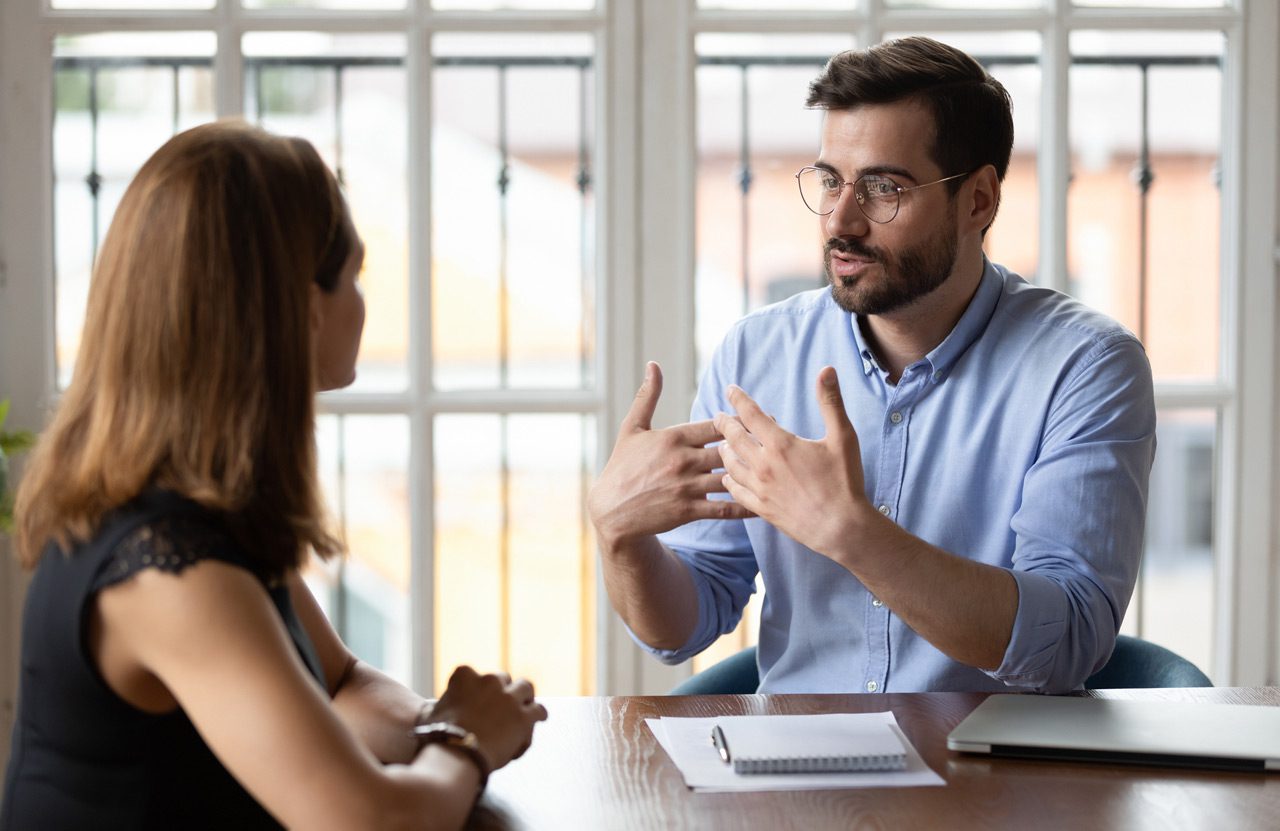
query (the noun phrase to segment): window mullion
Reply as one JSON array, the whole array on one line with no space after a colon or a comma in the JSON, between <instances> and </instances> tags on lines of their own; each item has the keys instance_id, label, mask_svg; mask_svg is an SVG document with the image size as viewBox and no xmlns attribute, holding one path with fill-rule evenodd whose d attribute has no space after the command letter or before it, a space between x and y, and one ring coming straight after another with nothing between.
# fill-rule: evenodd
<instances>
[{"instance_id":1,"label":"window mullion","mask_svg":"<svg viewBox=\"0 0 1280 831\"><path fill-rule=\"evenodd\" d=\"M1061 11L1067 4L1066 0L1055 0L1059 11L1042 32L1041 107L1041 133L1038 166L1040 213L1040 254L1036 280L1040 285L1066 292L1068 282L1067 225L1070 157L1068 123L1070 54L1069 33L1061 18Z\"/></svg>"},{"instance_id":2,"label":"window mullion","mask_svg":"<svg viewBox=\"0 0 1280 831\"><path fill-rule=\"evenodd\" d=\"M411 0L414 22L407 34L408 155L409 195L409 291L410 431L409 485L411 510L410 535L410 579L411 663L414 688L428 695L436 689L435 666L435 569L434 414L432 388L433 362L431 284L431 160L429 152L433 126L433 65L430 34L430 0Z\"/></svg>"},{"instance_id":3,"label":"window mullion","mask_svg":"<svg viewBox=\"0 0 1280 831\"><path fill-rule=\"evenodd\" d=\"M214 59L214 87L215 113L219 118L243 114L244 100L244 59L242 53L242 41L243 27L240 21L242 13L238 7L238 0L223 0L218 7L218 16L215 28L217 43Z\"/></svg>"},{"instance_id":4,"label":"window mullion","mask_svg":"<svg viewBox=\"0 0 1280 831\"><path fill-rule=\"evenodd\" d=\"M1272 253L1278 216L1276 144L1280 129L1274 85L1280 65L1275 52L1275 36L1280 27L1280 12L1274 3L1251 2L1245 18L1227 29L1222 167L1224 241L1221 249L1224 290L1224 374L1235 386L1234 405L1223 409L1215 547L1218 551L1215 676L1234 686L1275 684L1280 673L1280 640L1276 628L1280 574L1272 567L1278 528L1275 510L1279 472L1275 441L1277 264Z\"/></svg>"}]
</instances>

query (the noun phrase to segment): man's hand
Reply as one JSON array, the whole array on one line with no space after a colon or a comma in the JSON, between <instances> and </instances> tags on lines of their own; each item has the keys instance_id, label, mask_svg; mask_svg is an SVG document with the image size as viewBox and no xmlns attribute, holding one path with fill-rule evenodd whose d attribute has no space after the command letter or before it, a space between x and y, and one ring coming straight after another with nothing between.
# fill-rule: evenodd
<instances>
[{"instance_id":1,"label":"man's hand","mask_svg":"<svg viewBox=\"0 0 1280 831\"><path fill-rule=\"evenodd\" d=\"M622 424L611 457L588 495L588 511L603 543L607 546L667 531L696 519L742 519L753 515L743 506L724 500L707 500L706 495L726 491L719 474L711 472L720 466L720 453L705 446L722 438L712 421L687 423L660 430L652 429L651 423L662 389L662 373L656 362L647 363L644 380Z\"/></svg>"},{"instance_id":2,"label":"man's hand","mask_svg":"<svg viewBox=\"0 0 1280 831\"><path fill-rule=\"evenodd\" d=\"M806 547L843 563L842 554L855 538L859 521L872 509L866 497L858 438L844 408L835 370L828 366L819 371L816 391L827 434L817 441L800 438L780 427L742 389L731 385L727 395L738 416L720 414L713 423L726 440L718 449L725 469L723 484L736 501Z\"/></svg>"}]
</instances>

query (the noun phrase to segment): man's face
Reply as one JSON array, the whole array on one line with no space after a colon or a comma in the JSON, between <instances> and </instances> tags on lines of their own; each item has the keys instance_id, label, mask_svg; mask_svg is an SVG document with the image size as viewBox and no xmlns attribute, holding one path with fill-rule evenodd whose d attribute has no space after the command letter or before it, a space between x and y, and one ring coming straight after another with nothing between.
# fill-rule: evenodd
<instances>
[{"instance_id":1,"label":"man's face","mask_svg":"<svg viewBox=\"0 0 1280 831\"><path fill-rule=\"evenodd\" d=\"M845 187L833 212L820 218L824 239L825 268L835 302L844 310L859 315L884 315L907 307L943 284L951 274L957 257L957 222L946 182L901 194L898 214L887 224L874 223L863 214L850 187ZM839 180L851 182L870 172L908 188L934 181L952 173L940 170L928 155L934 132L931 114L917 103L902 102L826 112L820 154L815 166L829 169Z\"/></svg>"}]
</instances>

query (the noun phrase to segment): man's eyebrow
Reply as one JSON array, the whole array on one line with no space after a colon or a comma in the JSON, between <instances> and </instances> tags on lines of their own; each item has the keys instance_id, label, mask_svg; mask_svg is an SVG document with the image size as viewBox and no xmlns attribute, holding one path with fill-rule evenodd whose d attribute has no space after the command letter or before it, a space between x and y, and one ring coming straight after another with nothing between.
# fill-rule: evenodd
<instances>
[{"instance_id":1,"label":"man's eyebrow","mask_svg":"<svg viewBox=\"0 0 1280 831\"><path fill-rule=\"evenodd\" d=\"M914 175L906 169L895 165L880 164L868 166L858 170L851 181L866 175L890 175L909 180L914 183L918 181ZM813 167L828 171L838 177L842 177L838 170L828 162L818 160L813 163Z\"/></svg>"}]
</instances>

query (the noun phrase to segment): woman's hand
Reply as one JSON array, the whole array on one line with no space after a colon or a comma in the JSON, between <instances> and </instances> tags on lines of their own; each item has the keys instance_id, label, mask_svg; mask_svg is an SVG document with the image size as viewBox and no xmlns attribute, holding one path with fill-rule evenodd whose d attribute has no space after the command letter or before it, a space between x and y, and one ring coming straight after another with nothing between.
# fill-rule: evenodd
<instances>
[{"instance_id":1,"label":"woman's hand","mask_svg":"<svg viewBox=\"0 0 1280 831\"><path fill-rule=\"evenodd\" d=\"M473 733L492 769L496 770L524 753L531 743L534 724L547 718L546 709L535 701L533 686L526 680L513 680L504 673L481 675L466 665L456 668L445 691L425 721L442 721L455 724Z\"/></svg>"}]
</instances>

